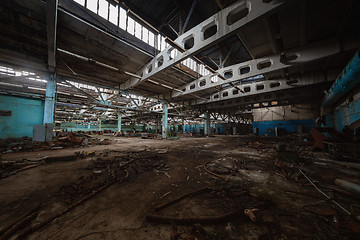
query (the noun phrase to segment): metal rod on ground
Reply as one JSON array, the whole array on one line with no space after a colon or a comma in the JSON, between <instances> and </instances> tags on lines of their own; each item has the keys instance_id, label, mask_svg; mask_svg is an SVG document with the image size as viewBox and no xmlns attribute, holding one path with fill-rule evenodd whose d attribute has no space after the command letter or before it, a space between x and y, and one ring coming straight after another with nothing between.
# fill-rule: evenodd
<instances>
[{"instance_id":1,"label":"metal rod on ground","mask_svg":"<svg viewBox=\"0 0 360 240\"><path fill-rule=\"evenodd\" d=\"M346 213L349 215L351 215L351 214L348 210L343 207L329 196L320 190L310 179L301 169L299 169L300 173L314 186L317 191L318 191L328 199L330 200L336 205L340 208Z\"/></svg>"}]
</instances>

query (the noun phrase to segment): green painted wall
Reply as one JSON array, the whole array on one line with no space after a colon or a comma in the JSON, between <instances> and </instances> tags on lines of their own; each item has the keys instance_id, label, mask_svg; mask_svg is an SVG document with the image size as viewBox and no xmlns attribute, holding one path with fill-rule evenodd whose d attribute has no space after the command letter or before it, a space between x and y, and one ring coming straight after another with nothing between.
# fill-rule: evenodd
<instances>
[{"instance_id":1,"label":"green painted wall","mask_svg":"<svg viewBox=\"0 0 360 240\"><path fill-rule=\"evenodd\" d=\"M10 96L0 95L0 110L7 111L11 111L11 116L0 116L0 138L7 138L14 137L14 138L26 136L31 138L33 134L33 125L39 125L43 124L44 102L41 100L30 99Z\"/></svg>"},{"instance_id":2,"label":"green painted wall","mask_svg":"<svg viewBox=\"0 0 360 240\"><path fill-rule=\"evenodd\" d=\"M87 124L76 124L76 122L64 122L66 123L61 123L61 124L60 128L69 132L84 131L98 131L99 129L97 125L91 125L89 129ZM116 132L117 130L117 124L106 124L102 123L101 126L101 131L106 130L110 130ZM122 131L126 132L131 130L131 126L129 125L122 125ZM135 125L136 132L137 131L142 131L143 129L143 125Z\"/></svg>"}]
</instances>

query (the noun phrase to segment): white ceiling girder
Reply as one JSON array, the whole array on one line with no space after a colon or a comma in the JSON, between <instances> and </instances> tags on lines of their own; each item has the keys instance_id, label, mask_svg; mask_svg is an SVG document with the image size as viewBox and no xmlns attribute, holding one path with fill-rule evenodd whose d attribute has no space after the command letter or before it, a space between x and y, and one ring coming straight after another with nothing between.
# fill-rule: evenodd
<instances>
[{"instance_id":1,"label":"white ceiling girder","mask_svg":"<svg viewBox=\"0 0 360 240\"><path fill-rule=\"evenodd\" d=\"M124 90L135 86L141 82L162 71L173 66L190 57L196 54L215 43L227 37L241 27L242 27L254 20L282 5L284 1L246 0L248 1L239 1L224 9L219 12L185 33L181 35L173 42L185 50L185 44L189 39L193 38L194 43L192 47L183 53L179 52L177 56L172 60L170 54L174 47L170 46L165 49L156 56L136 74L142 76L142 79L132 78L120 86ZM205 39L204 38L204 32L214 25L217 25L217 32L213 35ZM162 65L158 63L162 61Z\"/></svg>"},{"instance_id":2,"label":"white ceiling girder","mask_svg":"<svg viewBox=\"0 0 360 240\"><path fill-rule=\"evenodd\" d=\"M286 80L288 79L272 80L268 80L250 83L244 84L238 87L242 90L240 91L234 88L230 88L214 94L210 95L207 100L192 100L191 105L204 104L210 103L237 98L246 97L259 94L263 94L272 92L277 91L291 89L300 87L305 86L317 84L335 80L338 74L330 73L326 75L322 74L310 74L302 77L298 79L294 79Z\"/></svg>"},{"instance_id":3,"label":"white ceiling girder","mask_svg":"<svg viewBox=\"0 0 360 240\"><path fill-rule=\"evenodd\" d=\"M297 51L290 51L286 53L287 58L297 58L285 63L280 61L281 57L278 55L272 55L270 56L252 60L220 69L216 72L223 76L227 76L229 72L232 76L224 80L218 78L216 82L211 79L216 76L216 73L205 76L193 81L193 82L187 84L180 88L184 92L173 92L172 95L173 98L184 95L191 94L211 88L236 81L282 69L327 57L342 52L340 51L355 49L360 45L360 41L354 41L348 42L344 41L342 47L339 43L338 39L329 39L331 40L322 41L318 43L307 46Z\"/></svg>"}]
</instances>

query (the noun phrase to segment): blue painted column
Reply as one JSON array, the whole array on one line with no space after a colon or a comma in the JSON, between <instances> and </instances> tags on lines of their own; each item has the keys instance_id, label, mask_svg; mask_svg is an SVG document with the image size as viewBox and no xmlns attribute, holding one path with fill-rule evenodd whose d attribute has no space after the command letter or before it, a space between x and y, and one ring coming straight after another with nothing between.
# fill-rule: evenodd
<instances>
[{"instance_id":1,"label":"blue painted column","mask_svg":"<svg viewBox=\"0 0 360 240\"><path fill-rule=\"evenodd\" d=\"M205 120L204 129L205 135L209 135L207 136L211 135L210 119L210 114L209 112L205 112L204 114Z\"/></svg>"},{"instance_id":2,"label":"blue painted column","mask_svg":"<svg viewBox=\"0 0 360 240\"><path fill-rule=\"evenodd\" d=\"M51 125L54 121L55 102L56 86L56 74L47 74L46 77L47 82L46 87L45 103L44 110L44 115L43 124L50 123Z\"/></svg>"},{"instance_id":3,"label":"blue painted column","mask_svg":"<svg viewBox=\"0 0 360 240\"><path fill-rule=\"evenodd\" d=\"M118 132L121 132L121 128L122 118L121 112L118 112L118 128L117 126Z\"/></svg>"},{"instance_id":4,"label":"blue painted column","mask_svg":"<svg viewBox=\"0 0 360 240\"><path fill-rule=\"evenodd\" d=\"M166 101L162 101L162 106L163 110L162 117L162 138L165 139L167 138L168 132L168 105Z\"/></svg>"}]
</instances>

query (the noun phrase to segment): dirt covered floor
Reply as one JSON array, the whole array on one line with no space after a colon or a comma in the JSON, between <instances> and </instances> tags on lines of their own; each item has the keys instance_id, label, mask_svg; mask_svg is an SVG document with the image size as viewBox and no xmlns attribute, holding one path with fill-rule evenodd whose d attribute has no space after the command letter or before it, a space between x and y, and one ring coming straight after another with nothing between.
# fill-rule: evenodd
<instances>
[{"instance_id":1,"label":"dirt covered floor","mask_svg":"<svg viewBox=\"0 0 360 240\"><path fill-rule=\"evenodd\" d=\"M109 145L30 152L9 153L2 156L2 162L36 161L32 168L22 169L0 180L0 239L148 239L215 239L360 239L360 223L356 218L360 213L359 195L347 191L334 184L334 179L340 178L360 184L359 169L342 167L323 153L312 152L310 146L299 147L291 138L258 138L246 136L217 136L205 138L181 138L177 140L165 140L130 138L117 138ZM306 177L331 199L315 189Z\"/></svg>"}]
</instances>

